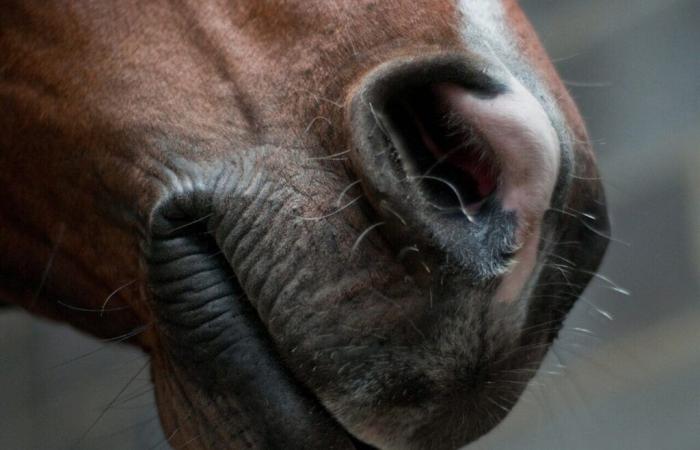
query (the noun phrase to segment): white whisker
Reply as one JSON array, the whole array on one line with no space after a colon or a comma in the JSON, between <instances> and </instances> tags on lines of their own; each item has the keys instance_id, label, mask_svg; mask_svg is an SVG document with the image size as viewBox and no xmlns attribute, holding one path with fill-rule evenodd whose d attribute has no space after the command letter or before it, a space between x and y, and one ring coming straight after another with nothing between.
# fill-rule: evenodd
<instances>
[{"instance_id":1,"label":"white whisker","mask_svg":"<svg viewBox=\"0 0 700 450\"><path fill-rule=\"evenodd\" d=\"M358 237L353 246L351 250L351 256L355 253L361 242L370 232L376 228L385 224L385 222L378 222L366 228Z\"/></svg>"}]
</instances>

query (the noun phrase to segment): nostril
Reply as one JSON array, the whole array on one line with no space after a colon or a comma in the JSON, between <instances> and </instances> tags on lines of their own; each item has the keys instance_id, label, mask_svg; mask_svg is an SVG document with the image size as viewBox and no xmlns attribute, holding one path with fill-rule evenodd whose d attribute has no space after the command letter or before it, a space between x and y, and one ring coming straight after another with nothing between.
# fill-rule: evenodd
<instances>
[{"instance_id":1,"label":"nostril","mask_svg":"<svg viewBox=\"0 0 700 450\"><path fill-rule=\"evenodd\" d=\"M401 252L403 248L419 248L422 257L443 268L446 257L458 267L467 269L473 280L491 279L510 271L513 260L522 261L526 251L530 262L519 264L520 272L500 295L507 298L521 287L535 259L542 221L551 202L559 177L560 156L565 149L543 104L512 75L491 64L474 60L464 55L433 55L425 58L402 59L386 63L365 76L352 93L348 117L355 147L349 156L370 206L382 218L384 236Z\"/></svg>"},{"instance_id":2,"label":"nostril","mask_svg":"<svg viewBox=\"0 0 700 450\"><path fill-rule=\"evenodd\" d=\"M439 210L450 213L461 210L469 215L477 214L480 207L497 189L499 172L497 162L487 142L450 101L450 91L461 87L451 83L433 83L404 89L387 98L384 109L385 124L390 138L396 161L400 163L407 177L414 179L429 203Z\"/></svg>"}]
</instances>

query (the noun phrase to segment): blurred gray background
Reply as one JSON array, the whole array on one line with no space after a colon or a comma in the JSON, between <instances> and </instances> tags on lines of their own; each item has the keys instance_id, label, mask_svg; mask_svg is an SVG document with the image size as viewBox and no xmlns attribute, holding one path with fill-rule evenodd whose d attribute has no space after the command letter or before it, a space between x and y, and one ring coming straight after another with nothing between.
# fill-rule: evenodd
<instances>
[{"instance_id":1,"label":"blurred gray background","mask_svg":"<svg viewBox=\"0 0 700 450\"><path fill-rule=\"evenodd\" d=\"M552 353L512 414L493 432L468 448L477 449L587 450L591 449L682 450L700 449L700 0L523 0L524 6L585 116L599 156L609 200L615 238L599 277L578 303ZM89 338L61 325L46 322L8 309L0 314L0 449L167 449L157 418L145 358L136 351ZM119 392L135 377L124 392Z\"/></svg>"}]
</instances>

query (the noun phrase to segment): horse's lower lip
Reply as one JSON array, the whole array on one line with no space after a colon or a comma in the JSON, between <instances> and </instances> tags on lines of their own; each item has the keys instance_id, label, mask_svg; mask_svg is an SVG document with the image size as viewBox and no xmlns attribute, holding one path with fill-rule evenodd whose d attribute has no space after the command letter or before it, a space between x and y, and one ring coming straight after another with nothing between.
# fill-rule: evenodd
<instances>
[{"instance_id":1,"label":"horse's lower lip","mask_svg":"<svg viewBox=\"0 0 700 450\"><path fill-rule=\"evenodd\" d=\"M206 223L179 216L176 211L164 205L159 212L161 229L155 226L146 252L150 283L154 296L154 310L163 348L159 349L181 373L207 395L226 398L217 407L222 417L246 414L244 420L251 424L250 434L266 448L305 449L336 449L371 448L351 436L329 413L318 400L284 365L257 314L238 285L230 267L206 229Z\"/></svg>"}]
</instances>

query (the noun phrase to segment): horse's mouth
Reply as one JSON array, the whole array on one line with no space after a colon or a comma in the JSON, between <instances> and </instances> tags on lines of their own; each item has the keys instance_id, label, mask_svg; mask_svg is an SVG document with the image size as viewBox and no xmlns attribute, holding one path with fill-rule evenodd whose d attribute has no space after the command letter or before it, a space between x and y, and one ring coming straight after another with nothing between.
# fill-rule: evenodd
<instances>
[{"instance_id":1,"label":"horse's mouth","mask_svg":"<svg viewBox=\"0 0 700 450\"><path fill-rule=\"evenodd\" d=\"M308 388L298 381L284 363L256 312L249 303L234 274L212 236L206 222L181 213L177 208L161 208L148 248L147 261L151 286L155 300L153 304L162 341L161 357L168 359L176 373L166 374L153 373L156 382L170 383L174 377L183 377L178 386L194 385L203 388L197 393L180 392L186 396L212 396L202 404L215 404L219 411L215 414L224 421L228 418L237 423L227 441L226 448L236 448L238 442L254 443L257 448L312 449L369 449L373 448L354 437L337 422ZM216 435L225 436L226 431L219 431Z\"/></svg>"},{"instance_id":2,"label":"horse's mouth","mask_svg":"<svg viewBox=\"0 0 700 450\"><path fill-rule=\"evenodd\" d=\"M195 448L346 449L368 450L377 448L364 442L344 426L297 375L288 366L289 360L278 351L258 313L249 302L229 263L212 237L208 222L182 213L175 207L163 207L159 212L148 247L147 261L155 315L161 346L154 350L154 378L161 417L167 428L176 430L168 438L176 447L197 441ZM488 420L480 419L470 431L468 440L474 439L494 426L513 404L527 381L528 374L517 388L506 386L513 393L504 400L502 391L498 409L483 405ZM489 395L474 385L484 383L483 387L494 392L502 387L488 378L490 372L498 367L484 367L481 375L456 391L463 390L479 404ZM438 445L431 435L440 424L448 428L455 425L451 417L437 415L418 431L431 446ZM440 392L438 396L449 406L449 410L463 408L461 394ZM538 345L538 356L523 355L527 361L516 363L522 368L539 359L542 346ZM503 366L509 368L513 361L503 359ZM438 448L452 448L450 443L442 443ZM452 431L444 430L437 433L449 435ZM516 383L512 374L509 383ZM415 448L423 448L424 441Z\"/></svg>"}]
</instances>

